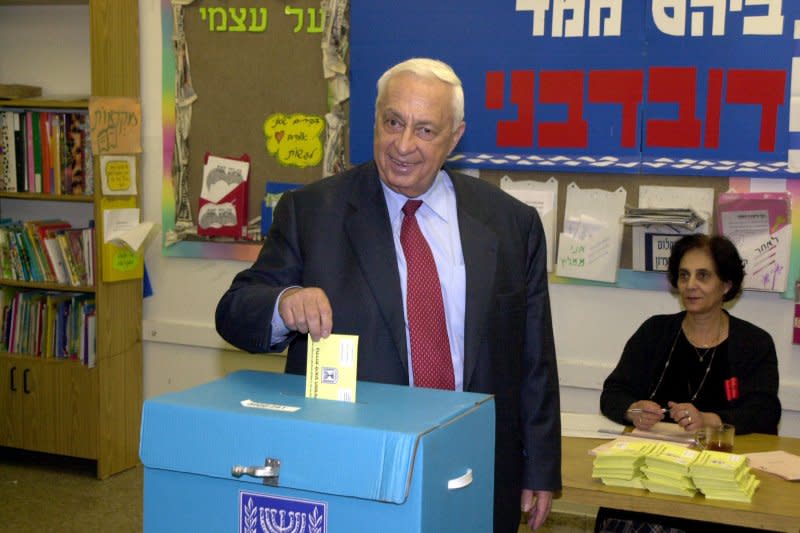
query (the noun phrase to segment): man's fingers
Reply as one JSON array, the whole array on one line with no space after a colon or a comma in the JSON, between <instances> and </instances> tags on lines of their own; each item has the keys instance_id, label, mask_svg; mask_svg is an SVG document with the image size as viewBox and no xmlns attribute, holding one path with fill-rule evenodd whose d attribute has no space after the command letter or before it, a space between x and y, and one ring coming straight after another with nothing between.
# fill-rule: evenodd
<instances>
[{"instance_id":1,"label":"man's fingers","mask_svg":"<svg viewBox=\"0 0 800 533\"><path fill-rule=\"evenodd\" d=\"M291 330L304 334L309 333L315 341L328 336L332 330L332 310L326 294L320 288L304 288L302 289L290 289L285 292L279 303L279 312L286 326Z\"/></svg>"},{"instance_id":2,"label":"man's fingers","mask_svg":"<svg viewBox=\"0 0 800 533\"><path fill-rule=\"evenodd\" d=\"M329 301L324 292L320 289L314 289L304 301L304 305L305 319L308 331L314 341L329 336L332 329L332 312Z\"/></svg>"}]
</instances>

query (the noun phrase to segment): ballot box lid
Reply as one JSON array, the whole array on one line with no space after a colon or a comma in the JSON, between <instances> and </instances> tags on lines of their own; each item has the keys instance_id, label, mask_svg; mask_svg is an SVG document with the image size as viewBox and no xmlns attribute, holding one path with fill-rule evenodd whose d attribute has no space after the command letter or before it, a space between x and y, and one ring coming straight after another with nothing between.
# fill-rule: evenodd
<instances>
[{"instance_id":1,"label":"ballot box lid","mask_svg":"<svg viewBox=\"0 0 800 533\"><path fill-rule=\"evenodd\" d=\"M358 382L356 403L305 398L305 376L253 371L238 371L218 380L191 389L147 399L143 405L140 457L146 469L157 469L229 479L235 466L263 467L268 459L280 461L277 486L402 504L409 495L416 455L424 452L425 435L446 430L453 422L480 410L482 415L494 407L493 396L483 394L447 391L363 382ZM239 480L263 485L263 479L244 474ZM493 432L493 423L486 429Z\"/></svg>"}]
</instances>

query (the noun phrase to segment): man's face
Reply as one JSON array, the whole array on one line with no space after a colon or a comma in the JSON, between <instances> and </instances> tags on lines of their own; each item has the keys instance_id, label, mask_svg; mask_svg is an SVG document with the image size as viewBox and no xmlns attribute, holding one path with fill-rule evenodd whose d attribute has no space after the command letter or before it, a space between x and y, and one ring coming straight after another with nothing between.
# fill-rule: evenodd
<instances>
[{"instance_id":1,"label":"man's face","mask_svg":"<svg viewBox=\"0 0 800 533\"><path fill-rule=\"evenodd\" d=\"M447 156L453 150L463 134L465 126L463 122L453 132L452 88L442 80L423 78L407 72L397 74L389 81L382 99L378 104L375 127L374 156L381 179L389 188L408 197L417 197L428 190Z\"/></svg>"}]
</instances>

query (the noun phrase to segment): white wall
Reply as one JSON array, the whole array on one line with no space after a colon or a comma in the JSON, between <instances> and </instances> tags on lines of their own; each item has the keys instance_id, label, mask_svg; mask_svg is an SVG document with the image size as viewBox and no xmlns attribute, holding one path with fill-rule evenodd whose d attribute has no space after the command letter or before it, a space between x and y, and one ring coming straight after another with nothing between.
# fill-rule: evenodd
<instances>
[{"instance_id":1,"label":"white wall","mask_svg":"<svg viewBox=\"0 0 800 533\"><path fill-rule=\"evenodd\" d=\"M0 13L0 83L32 85L42 87L44 95L88 95L91 87L90 70L89 18L87 6L2 6Z\"/></svg>"},{"instance_id":2,"label":"white wall","mask_svg":"<svg viewBox=\"0 0 800 533\"><path fill-rule=\"evenodd\" d=\"M239 368L282 369L281 356L253 356L230 349L214 332L213 314L216 303L236 273L248 265L238 262L163 257L157 243L148 251L147 264L155 294L144 301L144 392L147 397L200 384ZM661 292L564 285L552 285L551 295L564 410L597 413L600 385L617 360L625 342L645 317L657 313L678 311L678 304L673 296ZM144 219L161 223L162 141L161 124L161 0L140 0L142 100L144 154L142 160ZM781 434L800 437L800 349L791 345L793 304L774 295L747 292L732 309L732 313L759 325L771 333L778 348L781 377L781 399L784 405ZM60 87L59 92L88 92L88 84L74 86L58 67L67 58L83 52L88 66L88 42L83 33L69 30L89 20L85 7L49 8L41 9L61 9L58 25L42 28L46 34L58 35L75 44L52 56L54 69L36 68L36 72L48 72L49 78L8 79L11 66L3 62L10 54L0 54L0 83L30 83ZM29 16L32 8L2 7L0 11L0 34L6 32L17 16ZM41 64L42 54L35 51L36 40L25 37L25 62ZM88 79L88 67L69 70L79 79ZM8 42L3 35L0 44Z\"/></svg>"}]
</instances>

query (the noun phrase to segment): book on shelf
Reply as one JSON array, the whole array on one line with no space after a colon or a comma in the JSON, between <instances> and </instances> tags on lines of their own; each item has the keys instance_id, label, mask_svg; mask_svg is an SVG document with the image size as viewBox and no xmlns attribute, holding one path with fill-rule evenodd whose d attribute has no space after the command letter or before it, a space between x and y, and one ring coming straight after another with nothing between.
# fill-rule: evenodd
<instances>
[{"instance_id":1,"label":"book on shelf","mask_svg":"<svg viewBox=\"0 0 800 533\"><path fill-rule=\"evenodd\" d=\"M41 192L47 194L51 193L51 179L52 175L50 149L50 117L50 113L46 111L38 112L40 139L39 143L41 155L40 159L41 171Z\"/></svg>"},{"instance_id":2,"label":"book on shelf","mask_svg":"<svg viewBox=\"0 0 800 533\"><path fill-rule=\"evenodd\" d=\"M25 122L23 114L14 112L14 130L16 162L17 192L23 192L27 191L27 179L26 175L27 161Z\"/></svg>"},{"instance_id":3,"label":"book on shelf","mask_svg":"<svg viewBox=\"0 0 800 533\"><path fill-rule=\"evenodd\" d=\"M13 280L15 278L13 260L11 254L9 238L9 232L5 225L8 221L0 221L0 278Z\"/></svg>"},{"instance_id":4,"label":"book on shelf","mask_svg":"<svg viewBox=\"0 0 800 533\"><path fill-rule=\"evenodd\" d=\"M42 256L42 267L45 274L45 281L54 282L61 282L57 272L56 259L52 257L52 252L48 249L46 240L49 232L57 230L70 228L71 224L66 221L58 219L49 219L45 220L31 220L24 223L29 232L35 239L36 244Z\"/></svg>"},{"instance_id":5,"label":"book on shelf","mask_svg":"<svg viewBox=\"0 0 800 533\"><path fill-rule=\"evenodd\" d=\"M85 353L84 362L85 366L92 368L96 366L96 310L93 308L86 316L86 322L84 338L85 345L84 348Z\"/></svg>"},{"instance_id":6,"label":"book on shelf","mask_svg":"<svg viewBox=\"0 0 800 533\"><path fill-rule=\"evenodd\" d=\"M93 220L91 220L88 227L82 229L83 235L83 254L86 269L87 285L94 285L95 281L95 248L94 237L95 233Z\"/></svg>"},{"instance_id":7,"label":"book on shelf","mask_svg":"<svg viewBox=\"0 0 800 533\"><path fill-rule=\"evenodd\" d=\"M74 110L66 111L39 109L34 110L0 109L0 192L26 192L48 194L93 195L94 179L92 166L93 157L90 151L90 140L88 114L86 110Z\"/></svg>"},{"instance_id":8,"label":"book on shelf","mask_svg":"<svg viewBox=\"0 0 800 533\"><path fill-rule=\"evenodd\" d=\"M68 238L65 232L67 230L60 230L55 233L55 239L56 243L59 248L64 261L68 277L68 284L75 286L80 286L80 279L77 272L77 268L75 264L75 260L71 253L71 246Z\"/></svg>"},{"instance_id":9,"label":"book on shelf","mask_svg":"<svg viewBox=\"0 0 800 533\"><path fill-rule=\"evenodd\" d=\"M18 280L23 281L60 283L73 286L93 286L95 277L94 225L92 220L87 227L73 228L69 222L57 219L47 220L33 220L22 223L6 219L0 221L0 279Z\"/></svg>"},{"instance_id":10,"label":"book on shelf","mask_svg":"<svg viewBox=\"0 0 800 533\"><path fill-rule=\"evenodd\" d=\"M17 238L20 243L26 259L28 271L27 281L38 281L36 282L46 281L41 267L41 263L34 243L31 239L27 230L22 224L16 227Z\"/></svg>"},{"instance_id":11,"label":"book on shelf","mask_svg":"<svg viewBox=\"0 0 800 533\"><path fill-rule=\"evenodd\" d=\"M31 266L28 255L21 238L21 225L17 222L6 226L8 233L8 239L13 263L15 267L15 274L14 279L25 281L32 281Z\"/></svg>"},{"instance_id":12,"label":"book on shelf","mask_svg":"<svg viewBox=\"0 0 800 533\"><path fill-rule=\"evenodd\" d=\"M45 330L45 348L43 353L43 357L52 359L57 357L56 334L63 314L64 306L69 304L71 297L71 293L55 292L48 292L46 300L47 314L47 320Z\"/></svg>"},{"instance_id":13,"label":"book on shelf","mask_svg":"<svg viewBox=\"0 0 800 533\"><path fill-rule=\"evenodd\" d=\"M61 113L50 113L50 137L51 159L51 169L52 173L51 180L51 188L50 192L56 194L60 193L60 185L62 177L62 165L61 136L60 132L62 127Z\"/></svg>"},{"instance_id":14,"label":"book on shelf","mask_svg":"<svg viewBox=\"0 0 800 533\"><path fill-rule=\"evenodd\" d=\"M83 250L84 228L76 228L64 230L70 249L69 253L74 267L74 273L79 285L87 285L88 283L85 254Z\"/></svg>"},{"instance_id":15,"label":"book on shelf","mask_svg":"<svg viewBox=\"0 0 800 533\"><path fill-rule=\"evenodd\" d=\"M8 348L7 342L10 332L10 323L11 303L14 296L14 289L7 286L0 286L0 351L9 351Z\"/></svg>"},{"instance_id":16,"label":"book on shelf","mask_svg":"<svg viewBox=\"0 0 800 533\"><path fill-rule=\"evenodd\" d=\"M69 359L78 361L87 366L94 363L94 348L96 341L95 302L94 295L69 293L34 289L28 290L15 287L0 287L0 305L2 324L0 331L0 349L10 352L48 359Z\"/></svg>"},{"instance_id":17,"label":"book on shelf","mask_svg":"<svg viewBox=\"0 0 800 533\"><path fill-rule=\"evenodd\" d=\"M16 192L17 188L16 167L16 161L15 130L14 121L15 115L9 111L0 111L0 191L7 192Z\"/></svg>"},{"instance_id":18,"label":"book on shelf","mask_svg":"<svg viewBox=\"0 0 800 533\"><path fill-rule=\"evenodd\" d=\"M65 151L66 159L64 169L65 176L62 185L62 194L83 194L87 193L86 184L87 154L86 146L88 135L88 119L86 113L66 113L65 118L65 134L66 144Z\"/></svg>"},{"instance_id":19,"label":"book on shelf","mask_svg":"<svg viewBox=\"0 0 800 533\"><path fill-rule=\"evenodd\" d=\"M24 114L24 124L26 148L26 154L25 152L26 161L25 192L35 192L35 178L34 147L33 116L31 111Z\"/></svg>"},{"instance_id":20,"label":"book on shelf","mask_svg":"<svg viewBox=\"0 0 800 533\"><path fill-rule=\"evenodd\" d=\"M28 252L29 257L31 257L31 261L34 273L32 277L34 281L49 281L49 266L43 254L43 250L39 242L38 236L28 222L22 222L22 236Z\"/></svg>"},{"instance_id":21,"label":"book on shelf","mask_svg":"<svg viewBox=\"0 0 800 533\"><path fill-rule=\"evenodd\" d=\"M60 230L55 233L55 239L63 258L63 262L66 268L69 279L69 283L74 286L90 285L91 283L88 277L88 270L87 263L92 260L94 254L92 250L88 255L84 253L85 244L84 240L88 234L89 240L93 241L93 227L85 228L72 228Z\"/></svg>"},{"instance_id":22,"label":"book on shelf","mask_svg":"<svg viewBox=\"0 0 800 533\"><path fill-rule=\"evenodd\" d=\"M31 136L32 142L33 182L29 184L29 190L33 192L43 192L43 141L41 129L41 112L37 111L32 111L26 114L26 118L30 116L30 124L32 132Z\"/></svg>"}]
</instances>

